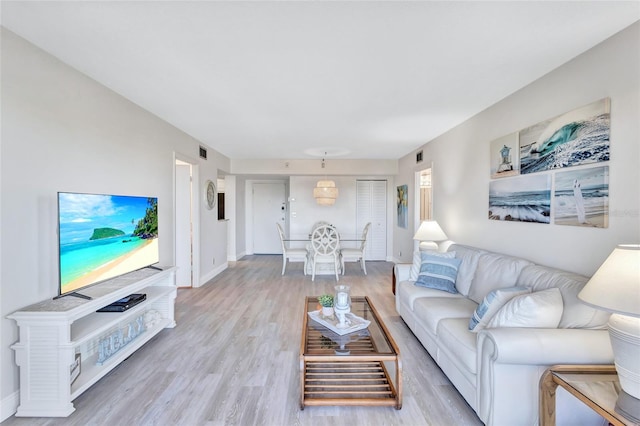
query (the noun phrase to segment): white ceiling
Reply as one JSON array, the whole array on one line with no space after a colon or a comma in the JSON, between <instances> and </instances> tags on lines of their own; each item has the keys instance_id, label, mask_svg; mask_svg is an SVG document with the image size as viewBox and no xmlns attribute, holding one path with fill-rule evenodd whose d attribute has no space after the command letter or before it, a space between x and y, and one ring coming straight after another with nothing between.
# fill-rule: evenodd
<instances>
[{"instance_id":1,"label":"white ceiling","mask_svg":"<svg viewBox=\"0 0 640 426\"><path fill-rule=\"evenodd\" d=\"M22 2L1 1L1 24L53 55L232 159L261 158L302 159L326 152L341 158L394 159L401 157L640 19L639 1L554 2L364 1L342 2L330 1L276 2L268 1L64 2L60 1Z\"/></svg>"}]
</instances>

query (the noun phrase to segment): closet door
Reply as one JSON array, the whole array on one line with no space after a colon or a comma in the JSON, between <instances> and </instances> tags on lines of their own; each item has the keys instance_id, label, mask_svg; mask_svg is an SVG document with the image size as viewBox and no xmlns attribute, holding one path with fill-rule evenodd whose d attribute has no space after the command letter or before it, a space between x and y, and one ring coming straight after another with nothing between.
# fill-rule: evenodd
<instances>
[{"instance_id":1,"label":"closet door","mask_svg":"<svg viewBox=\"0 0 640 426\"><path fill-rule=\"evenodd\" d=\"M356 227L360 236L364 226L371 221L371 228L368 235L365 256L367 260L386 260L386 255L387 241L386 194L387 180L357 180L357 186Z\"/></svg>"}]
</instances>

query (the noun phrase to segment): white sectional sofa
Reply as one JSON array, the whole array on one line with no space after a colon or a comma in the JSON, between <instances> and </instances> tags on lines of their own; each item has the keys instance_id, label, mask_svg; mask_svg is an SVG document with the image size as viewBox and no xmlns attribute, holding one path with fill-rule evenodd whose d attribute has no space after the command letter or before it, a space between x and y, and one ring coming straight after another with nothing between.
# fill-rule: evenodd
<instances>
[{"instance_id":1,"label":"white sectional sofa","mask_svg":"<svg viewBox=\"0 0 640 426\"><path fill-rule=\"evenodd\" d=\"M460 261L455 279L455 293L416 285L421 259L420 253L414 257L414 264L399 264L395 265L396 287L396 308L401 317L465 399L486 425L509 426L538 424L538 389L540 377L548 366L559 364L613 364L613 355L606 327L609 314L586 306L576 297L588 279L579 275L534 264L526 260L454 243L447 251ZM602 419L559 388L557 396L557 424L585 425L602 423ZM491 318L483 317L484 328L470 331L470 319L483 300L492 290L505 289L512 291L514 287L523 287L522 296L493 306L486 312L495 311ZM548 306L543 303L547 296L555 298ZM488 299L506 291L492 292ZM535 300L543 301L538 307ZM495 312L496 305L503 307Z\"/></svg>"}]
</instances>

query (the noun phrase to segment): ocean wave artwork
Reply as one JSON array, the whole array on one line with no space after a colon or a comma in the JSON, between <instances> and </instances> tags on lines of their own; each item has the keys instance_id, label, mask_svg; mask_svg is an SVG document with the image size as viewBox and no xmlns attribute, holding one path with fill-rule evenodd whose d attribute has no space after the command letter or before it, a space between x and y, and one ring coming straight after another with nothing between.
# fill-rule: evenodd
<instances>
[{"instance_id":1,"label":"ocean wave artwork","mask_svg":"<svg viewBox=\"0 0 640 426\"><path fill-rule=\"evenodd\" d=\"M551 200L551 180L549 174L540 176L511 178L491 182L490 187L488 217L492 220L543 223L550 224Z\"/></svg>"},{"instance_id":2,"label":"ocean wave artwork","mask_svg":"<svg viewBox=\"0 0 640 426\"><path fill-rule=\"evenodd\" d=\"M526 174L605 161L610 160L610 101L606 98L562 115L553 119L547 120L525 129L520 132L520 174Z\"/></svg>"}]
</instances>

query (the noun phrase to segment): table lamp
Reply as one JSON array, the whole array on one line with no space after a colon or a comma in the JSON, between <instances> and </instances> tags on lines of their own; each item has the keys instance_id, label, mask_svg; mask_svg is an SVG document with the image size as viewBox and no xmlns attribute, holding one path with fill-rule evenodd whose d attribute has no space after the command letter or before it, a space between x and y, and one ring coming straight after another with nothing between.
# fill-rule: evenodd
<instances>
[{"instance_id":1,"label":"table lamp","mask_svg":"<svg viewBox=\"0 0 640 426\"><path fill-rule=\"evenodd\" d=\"M448 238L436 221L432 220L433 221L423 221L412 239L420 241L419 248L421 251L428 250L440 250L437 241L442 241Z\"/></svg>"},{"instance_id":2,"label":"table lamp","mask_svg":"<svg viewBox=\"0 0 640 426\"><path fill-rule=\"evenodd\" d=\"M613 312L609 320L609 333L613 351L616 369L622 390L636 399L640 399L640 245L618 245L592 277L578 295L583 302L597 309Z\"/></svg>"}]
</instances>

